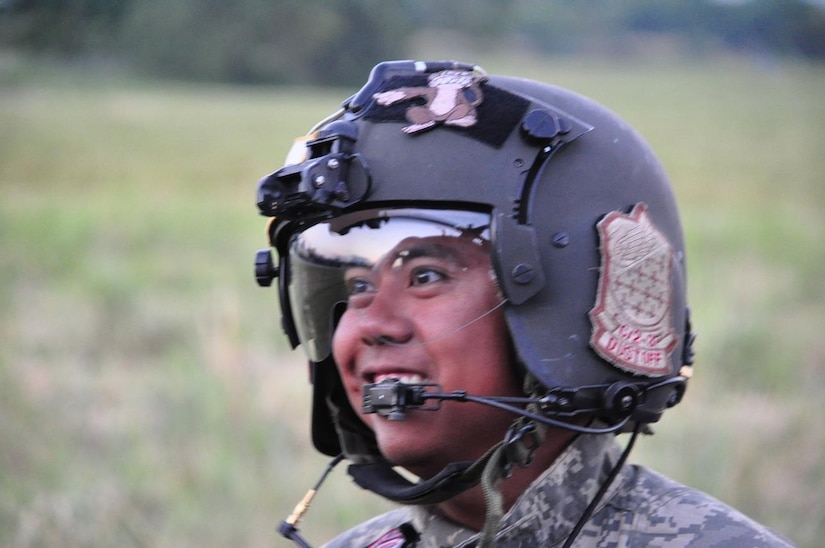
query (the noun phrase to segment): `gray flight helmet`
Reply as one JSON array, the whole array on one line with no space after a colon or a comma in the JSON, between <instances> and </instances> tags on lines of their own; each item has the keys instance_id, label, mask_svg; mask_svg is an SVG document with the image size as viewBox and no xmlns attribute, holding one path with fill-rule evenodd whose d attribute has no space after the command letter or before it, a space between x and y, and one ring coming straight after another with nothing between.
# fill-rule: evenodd
<instances>
[{"instance_id":1,"label":"gray flight helmet","mask_svg":"<svg viewBox=\"0 0 825 548\"><path fill-rule=\"evenodd\" d=\"M505 315L518 366L531 378L543 412L556 417L595 416L609 421L656 422L665 410L681 400L691 369L693 340L686 301L685 248L678 210L669 180L655 154L639 134L610 110L570 90L525 79L488 75L475 66L453 62L392 61L376 65L363 89L345 101L340 112L319 124L305 140L298 159L259 181L257 202L261 214L271 217L269 236L278 261L266 250L259 252L255 271L260 285L269 285L278 277L283 328L293 346L307 346L314 385L313 443L324 454L346 453L354 461L380 458L371 431L361 422L347 400L330 351L330 339L345 299L336 295L306 311L291 293L302 283L291 278L289 246L294 235L315 224L358 211L385 208L460 209L490 213L492 260L506 304ZM307 339L307 316L315 315L312 345Z\"/></svg>"}]
</instances>

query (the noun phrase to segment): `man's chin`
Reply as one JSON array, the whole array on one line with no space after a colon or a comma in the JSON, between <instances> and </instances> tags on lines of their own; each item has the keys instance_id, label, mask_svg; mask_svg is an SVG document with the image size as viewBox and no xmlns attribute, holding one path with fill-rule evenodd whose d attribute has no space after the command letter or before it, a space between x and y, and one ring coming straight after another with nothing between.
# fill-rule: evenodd
<instances>
[{"instance_id":1,"label":"man's chin","mask_svg":"<svg viewBox=\"0 0 825 548\"><path fill-rule=\"evenodd\" d=\"M383 456L394 465L407 469L420 476L426 476L431 470L433 475L446 465L443 461L444 454L438 449L440 444L435 442L427 435L430 430L420 425L409 423L405 424L401 421L386 421L390 424L377 424L373 426L379 448Z\"/></svg>"}]
</instances>

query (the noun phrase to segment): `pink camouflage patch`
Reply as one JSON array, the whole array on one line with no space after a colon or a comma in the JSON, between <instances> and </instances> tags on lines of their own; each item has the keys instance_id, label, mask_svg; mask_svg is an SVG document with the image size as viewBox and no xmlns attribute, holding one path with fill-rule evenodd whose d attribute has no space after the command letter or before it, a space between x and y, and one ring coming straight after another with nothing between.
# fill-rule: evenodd
<instances>
[{"instance_id":1,"label":"pink camouflage patch","mask_svg":"<svg viewBox=\"0 0 825 548\"><path fill-rule=\"evenodd\" d=\"M671 274L674 258L674 250L668 241L654 225L647 212L647 205L639 202L628 215L618 211L610 212L597 224L601 245L601 270L595 307L588 313L593 327L590 344L600 356L618 368L633 374L655 377L671 373L670 356L678 342L678 336L672 325L672 303Z\"/></svg>"}]
</instances>

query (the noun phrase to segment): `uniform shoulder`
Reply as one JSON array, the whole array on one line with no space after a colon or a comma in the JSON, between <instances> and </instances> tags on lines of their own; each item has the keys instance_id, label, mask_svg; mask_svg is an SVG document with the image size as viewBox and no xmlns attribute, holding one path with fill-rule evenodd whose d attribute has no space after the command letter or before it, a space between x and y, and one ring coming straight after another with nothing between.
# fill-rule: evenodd
<instances>
[{"instance_id":1,"label":"uniform shoulder","mask_svg":"<svg viewBox=\"0 0 825 548\"><path fill-rule=\"evenodd\" d=\"M689 545L704 546L734 546L771 547L794 546L789 541L735 509L701 491L688 487L645 467L633 466L632 490L626 492L623 503L635 506L635 532L643 538L655 539L678 538Z\"/></svg>"},{"instance_id":2,"label":"uniform shoulder","mask_svg":"<svg viewBox=\"0 0 825 548\"><path fill-rule=\"evenodd\" d=\"M412 513L408 507L402 507L382 514L358 525L334 538L323 546L323 548L341 548L357 546L367 546L387 534L392 534L400 528L403 524L408 523L412 520Z\"/></svg>"}]
</instances>

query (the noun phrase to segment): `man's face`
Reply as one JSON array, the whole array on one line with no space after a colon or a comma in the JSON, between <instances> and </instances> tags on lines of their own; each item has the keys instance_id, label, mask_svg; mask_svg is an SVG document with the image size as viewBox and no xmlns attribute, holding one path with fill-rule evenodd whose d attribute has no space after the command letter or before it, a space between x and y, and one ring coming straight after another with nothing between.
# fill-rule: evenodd
<instances>
[{"instance_id":1,"label":"man's face","mask_svg":"<svg viewBox=\"0 0 825 548\"><path fill-rule=\"evenodd\" d=\"M349 302L333 336L333 353L352 407L361 411L363 385L393 378L409 383L438 383L445 392L461 389L473 395L521 395L521 390L511 362L509 341L500 304L502 299L494 281L486 243L478 243L469 238L437 237L411 238L402 241L371 268L351 268L345 273ZM385 457L423 477L429 477L451 462L476 459L502 438L513 417L497 409L472 403L445 402L439 411L409 410L405 421L391 421L377 414L360 415L365 423L374 430L380 448Z\"/></svg>"}]
</instances>

